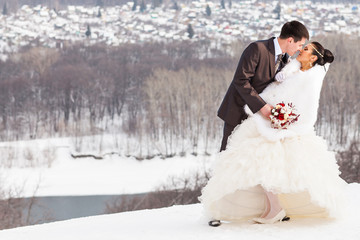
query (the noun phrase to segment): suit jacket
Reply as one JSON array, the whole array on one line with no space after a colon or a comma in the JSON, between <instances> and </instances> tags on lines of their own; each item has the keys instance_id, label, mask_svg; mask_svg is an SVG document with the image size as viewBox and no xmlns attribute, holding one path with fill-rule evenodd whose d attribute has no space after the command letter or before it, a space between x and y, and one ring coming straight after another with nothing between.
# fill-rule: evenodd
<instances>
[{"instance_id":1,"label":"suit jacket","mask_svg":"<svg viewBox=\"0 0 360 240\"><path fill-rule=\"evenodd\" d=\"M246 103L254 114L261 109L266 103L259 95L267 86L269 84L274 81L275 71L275 57L274 38L269 38L271 39L253 42L245 49L239 61L233 80L230 85L218 111L218 116L228 124L235 127L237 125L247 118L247 115L244 110L244 106ZM286 53L280 65L280 68L286 64L289 56Z\"/></svg>"}]
</instances>

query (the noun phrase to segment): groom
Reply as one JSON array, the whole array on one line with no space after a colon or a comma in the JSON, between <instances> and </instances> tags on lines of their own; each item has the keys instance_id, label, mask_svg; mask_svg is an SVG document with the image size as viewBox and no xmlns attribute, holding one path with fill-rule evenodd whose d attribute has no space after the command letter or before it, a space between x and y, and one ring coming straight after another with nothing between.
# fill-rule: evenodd
<instances>
[{"instance_id":1,"label":"groom","mask_svg":"<svg viewBox=\"0 0 360 240\"><path fill-rule=\"evenodd\" d=\"M230 85L218 111L218 116L225 122L222 142L220 151L225 150L228 138L235 127L248 117L244 110L244 105L247 104L253 113L260 112L265 118L269 118L272 106L267 103L258 95L265 89L267 85L274 81L275 74L287 63L289 56L293 56L295 53L303 48L305 41L309 39L309 35L308 31L304 25L297 21L292 21L284 24L279 37L266 40L257 41L250 44L243 52L237 67L233 80Z\"/></svg>"}]
</instances>

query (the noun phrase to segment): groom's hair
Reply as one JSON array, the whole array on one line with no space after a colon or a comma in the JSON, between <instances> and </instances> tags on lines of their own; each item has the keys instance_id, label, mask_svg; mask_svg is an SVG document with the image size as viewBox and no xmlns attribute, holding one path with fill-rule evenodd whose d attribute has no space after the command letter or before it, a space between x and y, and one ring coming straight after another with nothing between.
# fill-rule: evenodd
<instances>
[{"instance_id":1,"label":"groom's hair","mask_svg":"<svg viewBox=\"0 0 360 240\"><path fill-rule=\"evenodd\" d=\"M284 24L281 30L280 37L282 39L286 39L290 37L292 37L296 43L297 42L299 41L303 38L309 39L309 33L305 26L301 23L297 21L293 20L295 21L288 22Z\"/></svg>"}]
</instances>

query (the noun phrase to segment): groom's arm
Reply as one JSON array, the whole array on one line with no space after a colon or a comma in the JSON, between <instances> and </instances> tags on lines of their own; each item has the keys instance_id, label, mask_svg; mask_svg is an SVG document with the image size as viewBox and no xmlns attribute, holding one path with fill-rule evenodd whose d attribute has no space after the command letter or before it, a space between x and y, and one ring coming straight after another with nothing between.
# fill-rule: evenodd
<instances>
[{"instance_id":1,"label":"groom's arm","mask_svg":"<svg viewBox=\"0 0 360 240\"><path fill-rule=\"evenodd\" d=\"M251 80L255 75L256 70L258 67L261 55L259 47L256 43L251 43L244 51L241 57L232 83L237 91L241 97L249 107L252 112L255 113L259 111L267 118L270 114L271 106L266 103L259 95L257 91L255 90L251 84Z\"/></svg>"}]
</instances>

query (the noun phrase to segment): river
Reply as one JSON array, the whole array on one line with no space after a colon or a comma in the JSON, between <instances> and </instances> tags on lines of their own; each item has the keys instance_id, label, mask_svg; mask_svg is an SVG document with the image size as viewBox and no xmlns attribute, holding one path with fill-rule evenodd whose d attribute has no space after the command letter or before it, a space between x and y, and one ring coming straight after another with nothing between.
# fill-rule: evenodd
<instances>
[{"instance_id":1,"label":"river","mask_svg":"<svg viewBox=\"0 0 360 240\"><path fill-rule=\"evenodd\" d=\"M111 202L115 199L121 203L121 198L128 197L133 197L145 195L144 192L143 194L121 195L101 195L79 196L57 196L39 197L35 197L34 200L35 200L30 212L30 219L32 224L38 224L71 219L76 218L92 216L104 214L106 213L106 204ZM33 198L24 198L23 200L29 204ZM25 219L28 214L27 208L23 213Z\"/></svg>"}]
</instances>

